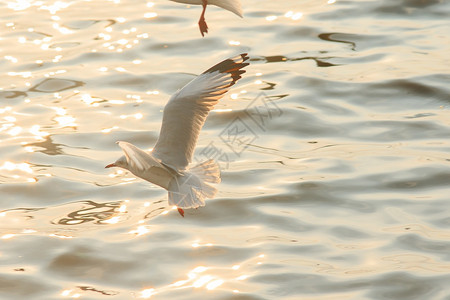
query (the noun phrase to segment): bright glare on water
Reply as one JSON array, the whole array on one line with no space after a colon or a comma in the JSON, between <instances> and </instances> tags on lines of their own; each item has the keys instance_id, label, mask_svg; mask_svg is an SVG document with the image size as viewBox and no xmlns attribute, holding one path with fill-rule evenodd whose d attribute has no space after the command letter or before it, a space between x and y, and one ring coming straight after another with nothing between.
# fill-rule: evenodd
<instances>
[{"instance_id":1,"label":"bright glare on water","mask_svg":"<svg viewBox=\"0 0 450 300\"><path fill-rule=\"evenodd\" d=\"M202 7L161 0L149 2L133 0L57 1L10 0L0 2L0 299L246 299L259 300L334 299L450 299L450 47L449 26L450 2L442 0L382 0L378 1L304 0L267 1L242 0L244 19L218 7L208 6L205 14L210 32L202 38L197 24ZM194 162L214 158L223 170L218 195L201 208L186 210L184 219L167 202L167 192L120 169L103 169L122 154L115 141L123 140L150 151L158 137L163 107L171 95L200 73L224 59L246 51L251 56L247 72L211 112L198 141Z\"/></svg>"}]
</instances>

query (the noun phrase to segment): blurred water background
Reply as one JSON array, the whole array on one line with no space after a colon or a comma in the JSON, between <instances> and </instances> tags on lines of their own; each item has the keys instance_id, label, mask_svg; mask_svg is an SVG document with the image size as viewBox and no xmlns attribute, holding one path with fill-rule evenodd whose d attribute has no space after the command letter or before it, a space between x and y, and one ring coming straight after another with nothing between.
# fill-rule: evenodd
<instances>
[{"instance_id":1,"label":"blurred water background","mask_svg":"<svg viewBox=\"0 0 450 300\"><path fill-rule=\"evenodd\" d=\"M244 19L216 7L208 7L206 17L211 32L203 39L196 24L202 8L163 0L155 1L46 1L1 1L0 7L0 299L317 299L450 299L450 75L450 2L442 0L407 0L355 1L293 0L277 1L243 0ZM124 140L149 150L158 137L163 108L170 95L196 76L219 61L245 51L252 57L246 74L211 113L199 139L195 159L199 161L213 157L220 161L223 181L216 198L208 201L206 207L187 211L184 219L167 205L167 192L126 172L103 168L122 154L115 141ZM230 135L237 126L246 129Z\"/></svg>"}]
</instances>

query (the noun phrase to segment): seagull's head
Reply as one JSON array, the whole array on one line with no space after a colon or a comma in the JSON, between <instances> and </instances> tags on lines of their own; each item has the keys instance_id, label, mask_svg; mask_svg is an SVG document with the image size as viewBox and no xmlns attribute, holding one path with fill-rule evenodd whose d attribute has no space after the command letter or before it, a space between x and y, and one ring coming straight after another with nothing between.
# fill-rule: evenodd
<instances>
[{"instance_id":1,"label":"seagull's head","mask_svg":"<svg viewBox=\"0 0 450 300\"><path fill-rule=\"evenodd\" d=\"M127 156L121 156L121 157L114 162L114 163L109 164L104 168L118 167L125 168L123 169L128 169L129 167L126 157Z\"/></svg>"}]
</instances>

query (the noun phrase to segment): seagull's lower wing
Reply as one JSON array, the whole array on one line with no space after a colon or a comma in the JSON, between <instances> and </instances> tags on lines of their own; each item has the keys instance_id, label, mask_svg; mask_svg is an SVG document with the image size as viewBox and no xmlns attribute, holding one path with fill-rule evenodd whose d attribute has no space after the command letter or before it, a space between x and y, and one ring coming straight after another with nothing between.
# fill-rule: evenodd
<instances>
[{"instance_id":1,"label":"seagull's lower wing","mask_svg":"<svg viewBox=\"0 0 450 300\"><path fill-rule=\"evenodd\" d=\"M246 71L241 69L249 64L245 62L248 58L247 54L245 53L223 61L209 69L194 79L181 89L174 94L164 108L163 119L159 138L153 150L152 154L166 165L176 170L180 171L184 170L191 161L195 146L201 129L209 112L218 101L241 76Z\"/></svg>"},{"instance_id":2,"label":"seagull's lower wing","mask_svg":"<svg viewBox=\"0 0 450 300\"><path fill-rule=\"evenodd\" d=\"M135 170L142 172L149 170L152 167L160 167L166 170L166 168L160 161L160 160L154 157L149 153L140 149L132 144L122 141L116 142L121 148L125 154L127 158L128 164Z\"/></svg>"}]
</instances>

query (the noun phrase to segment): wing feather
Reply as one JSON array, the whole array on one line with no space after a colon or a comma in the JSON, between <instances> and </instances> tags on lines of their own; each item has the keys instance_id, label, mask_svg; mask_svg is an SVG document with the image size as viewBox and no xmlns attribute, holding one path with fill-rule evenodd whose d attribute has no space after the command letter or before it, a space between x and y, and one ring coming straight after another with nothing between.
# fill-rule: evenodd
<instances>
[{"instance_id":1,"label":"wing feather","mask_svg":"<svg viewBox=\"0 0 450 300\"><path fill-rule=\"evenodd\" d=\"M165 168L158 159L154 157L149 153L144 151L129 143L122 141L116 142L121 148L125 154L129 165L133 168L142 172L148 170L152 167L158 167Z\"/></svg>"},{"instance_id":2,"label":"wing feather","mask_svg":"<svg viewBox=\"0 0 450 300\"><path fill-rule=\"evenodd\" d=\"M164 109L160 135L152 153L155 157L159 159L166 165L176 170L183 171L192 160L192 157L199 134L209 112L228 90L232 86L240 79L245 70L241 70L249 64L245 62L249 58L246 53L223 61L207 70L198 76L177 92L171 97Z\"/></svg>"}]
</instances>

